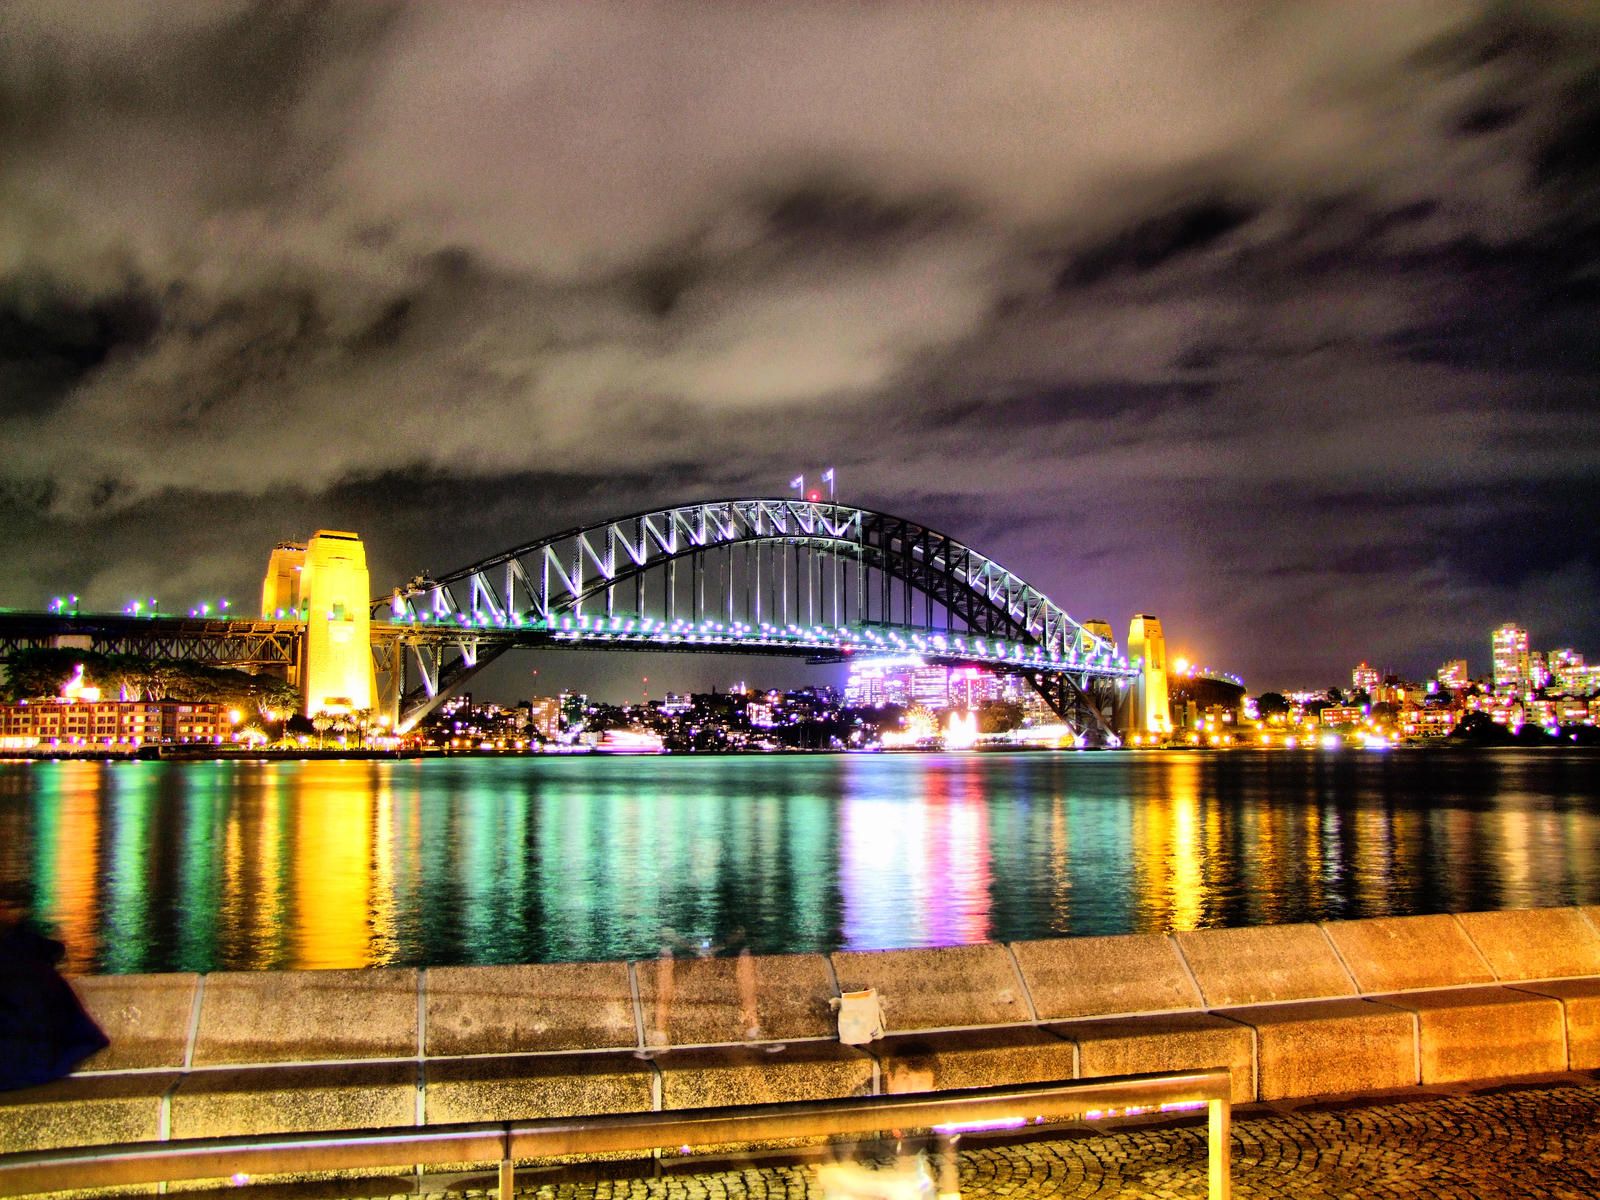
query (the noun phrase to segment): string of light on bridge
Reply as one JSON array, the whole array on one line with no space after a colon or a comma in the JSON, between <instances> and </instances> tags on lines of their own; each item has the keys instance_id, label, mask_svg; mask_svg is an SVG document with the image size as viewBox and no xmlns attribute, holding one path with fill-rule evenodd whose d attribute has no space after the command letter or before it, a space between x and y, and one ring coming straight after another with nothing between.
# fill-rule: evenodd
<instances>
[{"instance_id":1,"label":"string of light on bridge","mask_svg":"<svg viewBox=\"0 0 1600 1200\"><path fill-rule=\"evenodd\" d=\"M927 633L861 626L789 625L655 620L647 617L604 617L566 616L552 620L528 617L425 613L392 620L393 625L419 625L466 630L547 633L553 641L567 643L645 643L666 646L699 645L805 649L851 654L918 654L1014 667L1057 670L1077 668L1133 679L1140 669L1109 653L1079 655L1076 651L1046 651L1024 643L957 634Z\"/></svg>"}]
</instances>

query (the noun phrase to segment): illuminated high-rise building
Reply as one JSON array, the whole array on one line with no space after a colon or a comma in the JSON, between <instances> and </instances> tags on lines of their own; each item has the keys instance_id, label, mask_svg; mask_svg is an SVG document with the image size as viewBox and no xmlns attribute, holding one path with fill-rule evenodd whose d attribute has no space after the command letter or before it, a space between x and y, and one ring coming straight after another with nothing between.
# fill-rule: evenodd
<instances>
[{"instance_id":1,"label":"illuminated high-rise building","mask_svg":"<svg viewBox=\"0 0 1600 1200\"><path fill-rule=\"evenodd\" d=\"M1159 620L1152 615L1138 614L1131 620L1128 644L1128 659L1141 663L1141 672L1134 685L1131 733L1164 737L1172 732L1167 676L1167 662L1163 635Z\"/></svg>"},{"instance_id":2,"label":"illuminated high-rise building","mask_svg":"<svg viewBox=\"0 0 1600 1200\"><path fill-rule=\"evenodd\" d=\"M1435 676L1441 686L1452 691L1464 690L1470 685L1467 660L1452 660L1439 668Z\"/></svg>"},{"instance_id":3,"label":"illuminated high-rise building","mask_svg":"<svg viewBox=\"0 0 1600 1200\"><path fill-rule=\"evenodd\" d=\"M1355 690L1366 692L1370 695L1376 692L1381 682L1380 673L1363 661L1352 671L1352 685Z\"/></svg>"},{"instance_id":4,"label":"illuminated high-rise building","mask_svg":"<svg viewBox=\"0 0 1600 1200\"><path fill-rule=\"evenodd\" d=\"M1491 638L1494 686L1498 690L1524 690L1531 681L1529 636L1526 630L1509 622L1493 631Z\"/></svg>"},{"instance_id":5,"label":"illuminated high-rise building","mask_svg":"<svg viewBox=\"0 0 1600 1200\"><path fill-rule=\"evenodd\" d=\"M551 697L534 697L528 701L529 725L531 730L547 741L554 741L560 732L561 716L561 702L559 698Z\"/></svg>"},{"instance_id":6,"label":"illuminated high-rise building","mask_svg":"<svg viewBox=\"0 0 1600 1200\"><path fill-rule=\"evenodd\" d=\"M938 710L950 707L949 669L941 666L927 666L914 669L910 675L910 698L913 703L924 705L931 709Z\"/></svg>"},{"instance_id":7,"label":"illuminated high-rise building","mask_svg":"<svg viewBox=\"0 0 1600 1200\"><path fill-rule=\"evenodd\" d=\"M1551 671L1544 652L1536 651L1530 651L1528 658L1529 664L1528 677L1529 686L1536 689L1543 689L1549 683L1551 676Z\"/></svg>"}]
</instances>

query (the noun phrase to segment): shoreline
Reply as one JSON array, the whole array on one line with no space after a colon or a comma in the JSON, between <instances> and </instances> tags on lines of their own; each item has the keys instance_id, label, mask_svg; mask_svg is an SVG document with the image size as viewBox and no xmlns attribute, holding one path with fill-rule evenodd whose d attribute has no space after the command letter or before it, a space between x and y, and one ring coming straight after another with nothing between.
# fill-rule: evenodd
<instances>
[{"instance_id":1,"label":"shoreline","mask_svg":"<svg viewBox=\"0 0 1600 1200\"><path fill-rule=\"evenodd\" d=\"M1294 747L1253 745L1205 746L1120 747L1115 750L1032 746L992 746L959 750L898 748L890 750L823 748L785 748L774 750L680 750L643 753L595 750L566 750L552 753L506 750L484 750L475 748L391 750L371 749L250 748L174 746L149 746L134 750L81 749L45 751L10 750L0 754L0 761L27 762L74 761L134 762L141 761L178 762L331 760L401 760L453 758L530 759L589 757L605 758L702 757L763 757L797 755L922 754L1118 753L1169 754L1259 753L1264 754L1374 755L1439 750L1498 751L1600 750L1600 747L1558 743L1550 745L1489 744L1445 740L1404 743L1385 748L1300 746Z\"/></svg>"}]
</instances>

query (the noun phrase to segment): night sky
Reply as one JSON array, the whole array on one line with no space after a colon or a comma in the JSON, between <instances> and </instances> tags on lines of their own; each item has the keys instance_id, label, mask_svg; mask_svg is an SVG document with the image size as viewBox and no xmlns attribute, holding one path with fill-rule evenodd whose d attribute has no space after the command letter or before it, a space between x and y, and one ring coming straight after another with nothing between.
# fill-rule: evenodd
<instances>
[{"instance_id":1,"label":"night sky","mask_svg":"<svg viewBox=\"0 0 1600 1200\"><path fill-rule=\"evenodd\" d=\"M1593 3L957 4L99 4L22 2L0 6L0 605L39 609L64 590L107 609L153 594L172 610L221 596L252 607L271 546L324 526L362 534L378 593L426 568L436 574L577 521L705 498L781 494L792 475L837 468L841 499L913 518L966 541L1044 589L1077 619L1160 615L1173 652L1241 673L1252 690L1345 683L1357 659L1420 678L1455 656L1487 674L1489 629L1509 619L1531 628L1535 646L1600 654L1600 14ZM545 658L537 690L615 685L656 668L651 691L766 672L712 659Z\"/></svg>"}]
</instances>

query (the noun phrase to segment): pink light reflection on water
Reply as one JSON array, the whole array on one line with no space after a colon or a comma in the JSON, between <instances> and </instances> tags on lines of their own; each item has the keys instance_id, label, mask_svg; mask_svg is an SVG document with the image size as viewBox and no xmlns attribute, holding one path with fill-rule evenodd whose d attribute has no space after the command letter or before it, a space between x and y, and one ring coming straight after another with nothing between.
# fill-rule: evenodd
<instances>
[{"instance_id":1,"label":"pink light reflection on water","mask_svg":"<svg viewBox=\"0 0 1600 1200\"><path fill-rule=\"evenodd\" d=\"M846 772L841 809L839 885L843 904L842 929L844 949L861 949L968 944L987 940L990 931L992 869L987 818L981 784L966 756L926 756L924 769L915 774L919 790L887 787L883 772Z\"/></svg>"}]
</instances>

